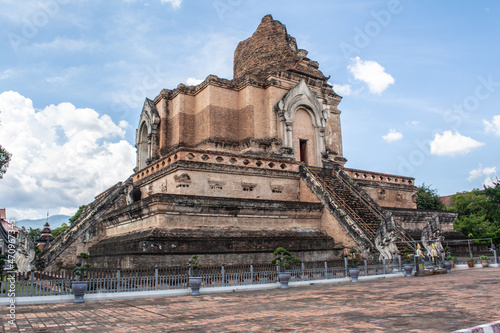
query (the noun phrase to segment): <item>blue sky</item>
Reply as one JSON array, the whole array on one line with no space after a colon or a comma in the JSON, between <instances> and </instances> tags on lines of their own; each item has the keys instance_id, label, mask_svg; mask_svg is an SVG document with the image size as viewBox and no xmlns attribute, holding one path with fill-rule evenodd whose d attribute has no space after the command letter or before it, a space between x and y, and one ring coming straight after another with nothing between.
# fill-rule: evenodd
<instances>
[{"instance_id":1,"label":"blue sky","mask_svg":"<svg viewBox=\"0 0 500 333\"><path fill-rule=\"evenodd\" d=\"M114 0L110 1L60 0L0 0L0 144L13 153L13 160L0 186L0 207L6 207L10 218L42 218L47 212L72 214L80 204L89 203L95 195L130 175L135 164L135 131L145 97L153 98L164 88L173 89L180 83L194 83L210 74L232 79L232 56L238 42L250 37L264 15L269 14L286 25L289 33L296 38L299 47L308 50L310 58L320 63L320 69L344 98L340 105L345 156L348 160L347 167L412 176L418 185L424 182L445 195L480 187L493 181L500 172L500 67L498 63L500 27L500 3L494 0L474 1L317 1L171 0Z\"/></svg>"}]
</instances>

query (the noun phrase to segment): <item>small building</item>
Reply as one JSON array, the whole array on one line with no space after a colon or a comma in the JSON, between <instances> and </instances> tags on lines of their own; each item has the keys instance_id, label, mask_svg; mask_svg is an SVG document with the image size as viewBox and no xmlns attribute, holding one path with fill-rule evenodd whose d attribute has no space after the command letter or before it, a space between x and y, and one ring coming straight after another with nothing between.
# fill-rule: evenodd
<instances>
[{"instance_id":1,"label":"small building","mask_svg":"<svg viewBox=\"0 0 500 333\"><path fill-rule=\"evenodd\" d=\"M50 245L50 244L54 239L54 238L51 233L52 231L48 220L48 216L47 215L47 220L41 233L40 237L36 240L36 244L39 249L43 250L45 246Z\"/></svg>"}]
</instances>

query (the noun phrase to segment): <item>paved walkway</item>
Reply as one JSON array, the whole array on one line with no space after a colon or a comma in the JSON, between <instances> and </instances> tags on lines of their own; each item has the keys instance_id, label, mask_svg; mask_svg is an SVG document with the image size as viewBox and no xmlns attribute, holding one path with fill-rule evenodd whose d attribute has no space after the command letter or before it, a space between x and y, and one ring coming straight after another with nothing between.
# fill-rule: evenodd
<instances>
[{"instance_id":1,"label":"paved walkway","mask_svg":"<svg viewBox=\"0 0 500 333\"><path fill-rule=\"evenodd\" d=\"M20 305L16 307L16 326L9 325L5 305L0 308L2 332L202 332L447 332L500 320L500 268L478 269L455 270L450 274L422 277L385 279L341 284L245 292L176 297L87 302L83 304L65 303L41 305Z\"/></svg>"}]
</instances>

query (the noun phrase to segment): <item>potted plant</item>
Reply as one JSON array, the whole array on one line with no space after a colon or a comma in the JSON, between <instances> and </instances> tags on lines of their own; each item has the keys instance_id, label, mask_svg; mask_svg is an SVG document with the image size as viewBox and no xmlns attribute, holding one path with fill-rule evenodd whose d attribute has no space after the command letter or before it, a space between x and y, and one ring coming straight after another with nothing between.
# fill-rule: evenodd
<instances>
[{"instance_id":1,"label":"potted plant","mask_svg":"<svg viewBox=\"0 0 500 333\"><path fill-rule=\"evenodd\" d=\"M447 271L447 273L450 273L453 266L453 262L455 258L451 255L451 248L448 246L446 246L445 249L446 255L444 263L444 267Z\"/></svg>"},{"instance_id":2,"label":"potted plant","mask_svg":"<svg viewBox=\"0 0 500 333\"><path fill-rule=\"evenodd\" d=\"M413 259L411 255L410 251L408 248L404 248L402 251L402 256L403 268L405 272L405 276L407 277L411 277L412 276L413 266Z\"/></svg>"},{"instance_id":3,"label":"potted plant","mask_svg":"<svg viewBox=\"0 0 500 333\"><path fill-rule=\"evenodd\" d=\"M473 257L469 257L467 261L467 264L469 268L473 268L474 266L474 261Z\"/></svg>"},{"instance_id":4,"label":"potted plant","mask_svg":"<svg viewBox=\"0 0 500 333\"><path fill-rule=\"evenodd\" d=\"M349 276L351 277L351 281L354 282L358 282L359 272L358 266L359 262L358 258L356 256L356 250L352 248L349 252L349 259L350 263L348 264L349 272Z\"/></svg>"},{"instance_id":5,"label":"potted plant","mask_svg":"<svg viewBox=\"0 0 500 333\"><path fill-rule=\"evenodd\" d=\"M75 277L75 281L72 281L72 292L74 295L74 303L84 303L84 296L88 288L88 281L84 280L88 277L85 272L90 266L90 264L84 262L88 257L88 253L82 252L78 257L76 264L76 266L73 270Z\"/></svg>"},{"instance_id":6,"label":"potted plant","mask_svg":"<svg viewBox=\"0 0 500 333\"><path fill-rule=\"evenodd\" d=\"M488 261L489 257L484 255L479 257L481 260L482 267L485 268L489 266L489 265Z\"/></svg>"},{"instance_id":7,"label":"potted plant","mask_svg":"<svg viewBox=\"0 0 500 333\"><path fill-rule=\"evenodd\" d=\"M194 296L199 296L200 294L199 290L202 283L202 277L195 274L199 269L201 266L199 262L198 261L198 255L193 255L188 261L186 266L189 270L189 286L191 289L191 295Z\"/></svg>"},{"instance_id":8,"label":"potted plant","mask_svg":"<svg viewBox=\"0 0 500 333\"><path fill-rule=\"evenodd\" d=\"M291 266L293 264L297 264L301 263L301 260L292 256L291 253L282 247L278 247L273 253L275 257L272 261L272 264L279 267L278 279L280 283L282 289L286 289L289 288L288 284L291 277L291 273L287 271Z\"/></svg>"}]
</instances>

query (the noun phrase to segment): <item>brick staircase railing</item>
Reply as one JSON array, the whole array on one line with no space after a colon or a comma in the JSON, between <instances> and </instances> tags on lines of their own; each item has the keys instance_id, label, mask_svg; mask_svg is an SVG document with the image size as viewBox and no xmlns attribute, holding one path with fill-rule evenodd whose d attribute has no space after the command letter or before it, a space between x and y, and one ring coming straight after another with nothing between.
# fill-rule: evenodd
<instances>
[{"instance_id":1,"label":"brick staircase railing","mask_svg":"<svg viewBox=\"0 0 500 333\"><path fill-rule=\"evenodd\" d=\"M369 206L362 198L353 187L340 177L336 175L336 170L307 167L327 190L352 216L367 233L374 239L378 228L384 217L383 213L378 212L377 208Z\"/></svg>"},{"instance_id":2,"label":"brick staircase railing","mask_svg":"<svg viewBox=\"0 0 500 333\"><path fill-rule=\"evenodd\" d=\"M368 247L371 251L376 252L375 245L375 240L381 224L387 217L381 207L361 189L355 185L348 175L341 170L312 167L302 165L300 168L301 175L303 179L324 204L327 203L327 207L333 215L337 214L344 218L339 220L346 228L350 234L356 238L368 238L369 241L363 240L361 243ZM400 226L394 223L395 232L399 241L396 245L399 251L406 247L415 250L413 240ZM338 210L339 208L349 216L342 216ZM335 202L335 205L328 205L329 201ZM356 227L351 226L350 223L355 223Z\"/></svg>"},{"instance_id":3,"label":"brick staircase railing","mask_svg":"<svg viewBox=\"0 0 500 333\"><path fill-rule=\"evenodd\" d=\"M120 182L109 189L104 196L97 197L94 201L85 208L79 218L71 224L69 228L67 229L52 242L44 248L37 258L35 264L40 269L46 267L60 255L79 238L83 237L85 233L95 226L100 217L105 214L108 210L124 192L124 184Z\"/></svg>"}]
</instances>

